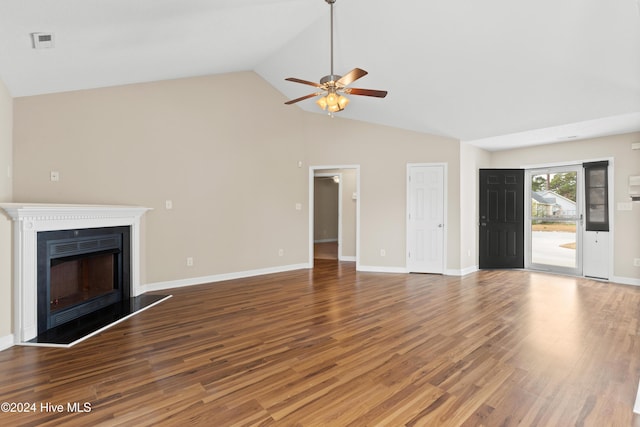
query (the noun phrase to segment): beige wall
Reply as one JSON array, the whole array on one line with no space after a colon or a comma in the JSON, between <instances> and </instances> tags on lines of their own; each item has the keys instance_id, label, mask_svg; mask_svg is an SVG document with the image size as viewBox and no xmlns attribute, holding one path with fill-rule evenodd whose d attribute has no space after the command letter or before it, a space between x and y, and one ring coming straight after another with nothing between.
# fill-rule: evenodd
<instances>
[{"instance_id":1,"label":"beige wall","mask_svg":"<svg viewBox=\"0 0 640 427\"><path fill-rule=\"evenodd\" d=\"M314 242L323 241L337 241L338 235L339 186L328 177L316 177L314 180Z\"/></svg>"},{"instance_id":2,"label":"beige wall","mask_svg":"<svg viewBox=\"0 0 640 427\"><path fill-rule=\"evenodd\" d=\"M406 185L407 163L435 163L440 162L448 164L447 269L460 269L460 194L459 142L452 139L338 118L332 119L324 115L310 114L304 116L309 165L360 165L360 262L362 266L404 268L406 264ZM385 258L379 253L382 248L387 252Z\"/></svg>"},{"instance_id":3,"label":"beige wall","mask_svg":"<svg viewBox=\"0 0 640 427\"><path fill-rule=\"evenodd\" d=\"M613 158L614 170L613 182L614 186L614 276L622 278L640 279L640 267L633 267L633 258L640 258L640 203L634 202L632 211L620 211L616 209L618 202L629 202L628 189L628 176L633 175L640 175L640 150L631 150L631 142L640 142L640 133L627 134L520 149L497 152L492 153L491 160L491 167L502 168L515 168L562 162L580 161Z\"/></svg>"},{"instance_id":4,"label":"beige wall","mask_svg":"<svg viewBox=\"0 0 640 427\"><path fill-rule=\"evenodd\" d=\"M12 195L12 178L11 180L13 156L12 154L13 124L13 100L1 79L0 81L0 202L6 202L11 201Z\"/></svg>"},{"instance_id":5,"label":"beige wall","mask_svg":"<svg viewBox=\"0 0 640 427\"><path fill-rule=\"evenodd\" d=\"M479 252L478 240L479 242L478 227L479 222L478 209L479 184L478 180L480 168L490 168L491 156L489 152L461 142L460 149L460 171L461 175L460 192L460 232L461 240L460 249L461 269L473 270L478 266Z\"/></svg>"},{"instance_id":6,"label":"beige wall","mask_svg":"<svg viewBox=\"0 0 640 427\"><path fill-rule=\"evenodd\" d=\"M283 105L284 98L254 73L247 72L21 98L14 100L15 201L25 202L127 204L151 207L144 220L145 274L143 282L154 283L266 268L307 263L308 253L307 169L297 167L304 158L300 110ZM48 176L53 169L60 173L60 182L51 182ZM165 210L165 200L173 200L173 210ZM194 257L194 267L186 267L186 257ZM303 203L303 210L295 210L296 203Z\"/></svg>"},{"instance_id":7,"label":"beige wall","mask_svg":"<svg viewBox=\"0 0 640 427\"><path fill-rule=\"evenodd\" d=\"M12 330L12 256L11 221L0 212L0 339L11 334ZM12 202L12 180L10 176L12 168L12 141L13 119L13 101L3 82L0 79L0 202Z\"/></svg>"}]
</instances>

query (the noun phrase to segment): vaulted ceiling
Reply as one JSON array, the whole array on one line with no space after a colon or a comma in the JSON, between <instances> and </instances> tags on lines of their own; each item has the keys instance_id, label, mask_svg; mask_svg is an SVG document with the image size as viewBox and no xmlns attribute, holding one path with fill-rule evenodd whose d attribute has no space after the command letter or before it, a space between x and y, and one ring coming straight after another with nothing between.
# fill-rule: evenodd
<instances>
[{"instance_id":1,"label":"vaulted ceiling","mask_svg":"<svg viewBox=\"0 0 640 427\"><path fill-rule=\"evenodd\" d=\"M358 66L370 72L352 86L390 91L385 99L352 96L348 109L337 114L349 118L451 137L493 150L640 130L640 0L541 0L524 2L515 0L413 0L393 1L371 0L337 0L335 7L335 72L340 75ZM290 76L316 81L330 72L329 5L321 0L4 0L0 1L0 78L15 97L201 75L253 70L283 94L283 101L313 92L312 87L284 81ZM55 48L33 50L31 32L53 32ZM292 106L322 115L312 98Z\"/></svg>"}]
</instances>

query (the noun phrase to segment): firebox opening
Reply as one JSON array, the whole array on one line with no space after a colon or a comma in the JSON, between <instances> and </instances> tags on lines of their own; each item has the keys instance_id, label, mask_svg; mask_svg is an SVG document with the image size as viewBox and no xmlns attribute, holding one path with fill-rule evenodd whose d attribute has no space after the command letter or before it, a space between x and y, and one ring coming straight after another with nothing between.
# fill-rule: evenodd
<instances>
[{"instance_id":1,"label":"firebox opening","mask_svg":"<svg viewBox=\"0 0 640 427\"><path fill-rule=\"evenodd\" d=\"M50 273L50 312L54 313L65 308L117 291L117 255L119 250L85 256L75 256L56 259L51 260Z\"/></svg>"}]
</instances>

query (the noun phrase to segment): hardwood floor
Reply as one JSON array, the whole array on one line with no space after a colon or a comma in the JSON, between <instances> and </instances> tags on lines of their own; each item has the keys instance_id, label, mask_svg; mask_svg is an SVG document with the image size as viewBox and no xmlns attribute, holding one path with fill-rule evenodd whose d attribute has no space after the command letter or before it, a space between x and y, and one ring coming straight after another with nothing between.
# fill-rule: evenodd
<instances>
[{"instance_id":1,"label":"hardwood floor","mask_svg":"<svg viewBox=\"0 0 640 427\"><path fill-rule=\"evenodd\" d=\"M460 278L434 275L356 273L352 263L316 260L317 268L177 289L172 298L70 349L13 347L0 353L0 402L36 403L35 413L0 413L0 425L85 425L332 426L570 426L621 426L640 425L632 412L640 371L640 288L524 271L483 271ZM73 402L90 404L90 412L70 413L66 405ZM41 410L46 403L65 406L61 414Z\"/></svg>"},{"instance_id":2,"label":"hardwood floor","mask_svg":"<svg viewBox=\"0 0 640 427\"><path fill-rule=\"evenodd\" d=\"M314 259L327 259L338 260L338 242L324 242L322 243L314 243Z\"/></svg>"}]
</instances>

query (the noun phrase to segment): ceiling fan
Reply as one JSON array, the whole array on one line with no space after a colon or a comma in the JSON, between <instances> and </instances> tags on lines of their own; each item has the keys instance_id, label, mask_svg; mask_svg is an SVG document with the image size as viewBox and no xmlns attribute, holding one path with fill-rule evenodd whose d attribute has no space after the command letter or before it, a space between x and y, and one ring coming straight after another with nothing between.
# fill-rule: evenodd
<instances>
[{"instance_id":1,"label":"ceiling fan","mask_svg":"<svg viewBox=\"0 0 640 427\"><path fill-rule=\"evenodd\" d=\"M318 83L291 77L285 79L285 80L316 87L319 91L285 102L286 106L317 96L321 96L316 102L323 110L327 110L332 117L333 113L341 111L345 108L350 100L342 94L347 94L383 98L387 96L387 91L346 87L350 84L368 74L365 70L359 68L355 68L343 76L334 74L333 46L333 8L336 0L324 0L329 4L331 8L330 12L331 16L330 22L331 28L331 71L329 75L322 77Z\"/></svg>"}]
</instances>

